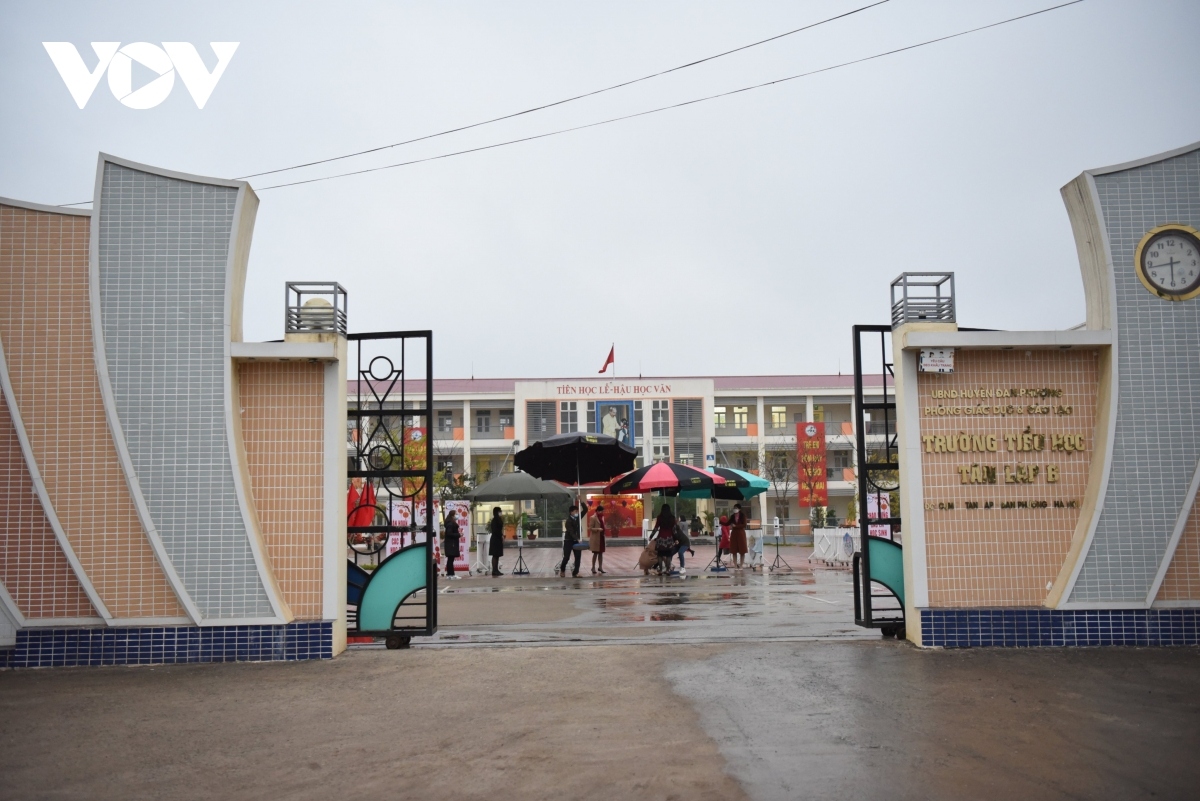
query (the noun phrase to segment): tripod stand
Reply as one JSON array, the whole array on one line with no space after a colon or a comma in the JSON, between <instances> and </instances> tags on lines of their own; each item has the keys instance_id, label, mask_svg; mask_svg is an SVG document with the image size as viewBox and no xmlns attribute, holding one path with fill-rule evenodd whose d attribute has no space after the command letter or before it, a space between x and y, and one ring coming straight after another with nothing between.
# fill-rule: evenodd
<instances>
[{"instance_id":1,"label":"tripod stand","mask_svg":"<svg viewBox=\"0 0 1200 801\"><path fill-rule=\"evenodd\" d=\"M715 552L714 556L703 570L710 570L713 572L727 572L727 568L721 563L720 536L718 532L714 532L714 548Z\"/></svg>"},{"instance_id":2,"label":"tripod stand","mask_svg":"<svg viewBox=\"0 0 1200 801\"><path fill-rule=\"evenodd\" d=\"M775 558L767 570L772 571L779 569L785 569L791 572L793 569L780 554L779 549L780 545L781 535L777 528L775 535Z\"/></svg>"},{"instance_id":3,"label":"tripod stand","mask_svg":"<svg viewBox=\"0 0 1200 801\"><path fill-rule=\"evenodd\" d=\"M518 559L511 575L530 575L529 567L523 558L523 536L519 536L517 541L518 545Z\"/></svg>"}]
</instances>

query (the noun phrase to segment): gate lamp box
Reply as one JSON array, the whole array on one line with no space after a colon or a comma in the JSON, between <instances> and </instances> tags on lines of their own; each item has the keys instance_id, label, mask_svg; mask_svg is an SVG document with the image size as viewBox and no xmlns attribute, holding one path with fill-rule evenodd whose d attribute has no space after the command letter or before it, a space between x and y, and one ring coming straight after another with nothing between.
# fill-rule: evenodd
<instances>
[{"instance_id":1,"label":"gate lamp box","mask_svg":"<svg viewBox=\"0 0 1200 801\"><path fill-rule=\"evenodd\" d=\"M920 350L919 367L919 372L946 373L954 373L954 348L940 348L938 349L924 349Z\"/></svg>"}]
</instances>

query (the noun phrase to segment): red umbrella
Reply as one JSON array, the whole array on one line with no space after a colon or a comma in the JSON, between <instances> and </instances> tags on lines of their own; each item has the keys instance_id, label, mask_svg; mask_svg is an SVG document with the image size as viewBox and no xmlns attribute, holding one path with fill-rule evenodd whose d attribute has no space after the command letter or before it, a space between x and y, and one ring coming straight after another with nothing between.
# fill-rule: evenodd
<instances>
[{"instance_id":1,"label":"red umbrella","mask_svg":"<svg viewBox=\"0 0 1200 801\"><path fill-rule=\"evenodd\" d=\"M721 477L695 467L663 461L633 471L611 482L605 489L605 494L637 494L659 490L668 495L673 495L682 490L711 490L715 484L722 485Z\"/></svg>"}]
</instances>

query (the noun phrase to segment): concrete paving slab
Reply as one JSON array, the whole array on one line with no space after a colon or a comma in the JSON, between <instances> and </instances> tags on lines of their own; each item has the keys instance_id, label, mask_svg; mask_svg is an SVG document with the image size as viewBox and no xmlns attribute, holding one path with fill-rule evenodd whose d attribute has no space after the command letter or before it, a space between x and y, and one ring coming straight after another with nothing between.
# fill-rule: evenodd
<instances>
[{"instance_id":1,"label":"concrete paving slab","mask_svg":"<svg viewBox=\"0 0 1200 801\"><path fill-rule=\"evenodd\" d=\"M908 799L1193 799L1200 796L1200 649L1028 649L920 650L906 643L879 641L869 643L766 644L730 649L707 659L672 662L667 673L677 692L693 701L708 732L719 745L732 775L758 801L849 798Z\"/></svg>"}]
</instances>

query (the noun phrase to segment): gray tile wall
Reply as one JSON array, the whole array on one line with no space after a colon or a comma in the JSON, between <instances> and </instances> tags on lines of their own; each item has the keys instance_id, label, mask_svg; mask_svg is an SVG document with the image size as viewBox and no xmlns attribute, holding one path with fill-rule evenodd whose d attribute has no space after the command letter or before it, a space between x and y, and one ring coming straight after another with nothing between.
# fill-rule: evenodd
<instances>
[{"instance_id":1,"label":"gray tile wall","mask_svg":"<svg viewBox=\"0 0 1200 801\"><path fill-rule=\"evenodd\" d=\"M204 617L226 619L272 616L273 612L256 569L235 491L225 419L225 271L233 230L237 189L165 178L109 163L104 166L99 223L99 290L109 375L136 476L155 524L174 567Z\"/></svg>"},{"instance_id":2,"label":"gray tile wall","mask_svg":"<svg viewBox=\"0 0 1200 801\"><path fill-rule=\"evenodd\" d=\"M1096 178L1103 221L1109 238L1115 274L1118 389L1117 417L1110 479L1097 529L1070 600L1074 602L1144 601L1158 569L1200 454L1200 298L1179 302L1164 301L1147 291L1134 273L1134 249L1149 229L1169 222L1200 228L1200 150L1159 162Z\"/></svg>"}]
</instances>

